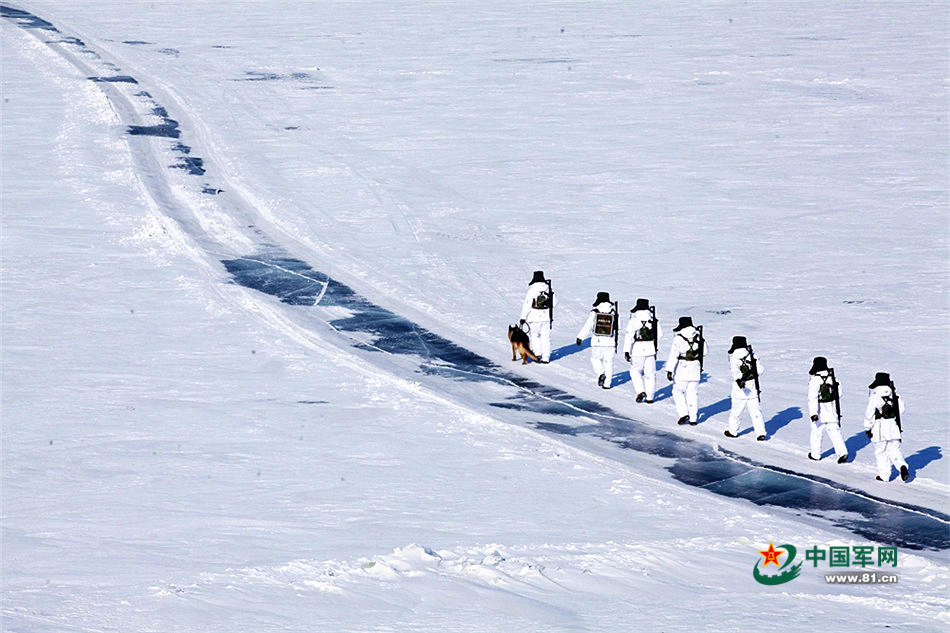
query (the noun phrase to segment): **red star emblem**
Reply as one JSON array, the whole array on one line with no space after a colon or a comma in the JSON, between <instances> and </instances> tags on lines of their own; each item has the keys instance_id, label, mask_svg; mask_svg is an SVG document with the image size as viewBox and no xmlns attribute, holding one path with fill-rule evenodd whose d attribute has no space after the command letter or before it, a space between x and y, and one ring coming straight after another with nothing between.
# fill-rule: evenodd
<instances>
[{"instance_id":1,"label":"red star emblem","mask_svg":"<svg viewBox=\"0 0 950 633\"><path fill-rule=\"evenodd\" d=\"M770 544L768 550L760 550L759 552L764 558L763 568L770 563L774 563L777 567L781 567L778 560L779 555L786 552L783 550L776 550L770 540Z\"/></svg>"}]
</instances>

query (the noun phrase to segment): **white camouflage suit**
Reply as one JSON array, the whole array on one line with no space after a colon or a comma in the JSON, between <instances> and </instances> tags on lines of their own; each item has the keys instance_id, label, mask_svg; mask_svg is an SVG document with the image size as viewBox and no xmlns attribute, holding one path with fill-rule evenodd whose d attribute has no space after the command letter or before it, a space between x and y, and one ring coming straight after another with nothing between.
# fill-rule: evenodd
<instances>
[{"instance_id":1,"label":"white camouflage suit","mask_svg":"<svg viewBox=\"0 0 950 633\"><path fill-rule=\"evenodd\" d=\"M672 393L678 416L682 418L687 415L691 424L696 424L698 420L698 387L701 377L701 366L698 360L689 361L679 358L689 350L689 345L687 341L697 334L697 330L691 326L687 326L675 334L666 365L667 371L673 373L674 381ZM708 349L704 340L702 345L704 357Z\"/></svg>"},{"instance_id":2,"label":"white camouflage suit","mask_svg":"<svg viewBox=\"0 0 950 633\"><path fill-rule=\"evenodd\" d=\"M647 401L653 401L655 394L656 354L656 346L654 340L637 340L637 333L644 327L650 328L652 316L650 310L638 310L631 313L631 317L626 327L623 348L623 352L630 355L630 377L637 394L645 393ZM656 340L662 339L662 329L657 322Z\"/></svg>"},{"instance_id":3,"label":"white camouflage suit","mask_svg":"<svg viewBox=\"0 0 950 633\"><path fill-rule=\"evenodd\" d=\"M736 381L743 378L742 365L743 361L750 362L751 360L748 348L738 348L730 356L730 368L732 377L731 408L728 425L729 432L735 435L738 434L739 424L739 418L743 410L747 408L751 419L756 437L766 436L766 430L758 396L754 381L750 379L745 383L744 387L740 387ZM756 358L756 367L759 375L763 374L763 366Z\"/></svg>"},{"instance_id":4,"label":"white camouflage suit","mask_svg":"<svg viewBox=\"0 0 950 633\"><path fill-rule=\"evenodd\" d=\"M822 384L831 384L830 372L826 370L819 370L810 378L808 388L808 405L809 417L818 416L818 421L811 420L810 447L810 454L814 460L820 459L823 434L827 434L831 441L837 457L847 456L847 449L840 431L840 423L834 401L826 402L819 402L819 395Z\"/></svg>"},{"instance_id":5,"label":"white camouflage suit","mask_svg":"<svg viewBox=\"0 0 950 633\"><path fill-rule=\"evenodd\" d=\"M549 290L548 284L544 282L536 282L529 285L523 304L520 319L525 321L529 327L528 335L530 349L544 362L549 362L551 351L551 312L547 309L537 309L532 307L533 302L541 293ZM553 298L553 306L557 305L556 294Z\"/></svg>"},{"instance_id":6,"label":"white camouflage suit","mask_svg":"<svg viewBox=\"0 0 950 633\"><path fill-rule=\"evenodd\" d=\"M614 305L610 302L606 301L597 304L590 312L588 317L576 338L582 340L589 335L591 336L591 362L596 376L605 375L605 387L609 388L612 381L612 368L615 351L615 338L613 334L607 335L599 335L593 332L597 313L605 314L612 313Z\"/></svg>"},{"instance_id":7,"label":"white camouflage suit","mask_svg":"<svg viewBox=\"0 0 950 633\"><path fill-rule=\"evenodd\" d=\"M880 411L885 402L884 398L892 395L891 387L887 386L878 386L871 390L865 415L864 428L871 431L871 440L874 444L878 473L881 478L886 481L890 479L892 463L898 470L908 466L903 456L901 448L901 433L895 418L876 418L876 413ZM900 413L904 413L904 399L898 396L898 406Z\"/></svg>"}]
</instances>

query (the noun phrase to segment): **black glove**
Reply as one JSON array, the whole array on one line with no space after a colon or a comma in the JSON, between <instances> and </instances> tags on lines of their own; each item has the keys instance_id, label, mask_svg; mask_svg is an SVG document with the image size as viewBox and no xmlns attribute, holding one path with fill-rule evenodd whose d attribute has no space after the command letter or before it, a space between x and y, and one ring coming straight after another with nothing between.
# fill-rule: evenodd
<instances>
[{"instance_id":1,"label":"black glove","mask_svg":"<svg viewBox=\"0 0 950 633\"><path fill-rule=\"evenodd\" d=\"M674 378L672 370L667 372L667 377L668 381L673 381Z\"/></svg>"},{"instance_id":2,"label":"black glove","mask_svg":"<svg viewBox=\"0 0 950 633\"><path fill-rule=\"evenodd\" d=\"M525 319L521 319L519 323L520 326L524 326L526 324L526 320Z\"/></svg>"},{"instance_id":3,"label":"black glove","mask_svg":"<svg viewBox=\"0 0 950 633\"><path fill-rule=\"evenodd\" d=\"M816 414L810 416L811 421L816 422L819 420L819 416Z\"/></svg>"},{"instance_id":4,"label":"black glove","mask_svg":"<svg viewBox=\"0 0 950 633\"><path fill-rule=\"evenodd\" d=\"M629 352L625 352L624 354L624 358L627 363L631 362L631 357Z\"/></svg>"},{"instance_id":5,"label":"black glove","mask_svg":"<svg viewBox=\"0 0 950 633\"><path fill-rule=\"evenodd\" d=\"M740 389L745 387L745 380L741 379L737 379L736 382Z\"/></svg>"},{"instance_id":6,"label":"black glove","mask_svg":"<svg viewBox=\"0 0 950 633\"><path fill-rule=\"evenodd\" d=\"M576 339L576 344L577 346L581 346L582 344L582 340L579 338Z\"/></svg>"},{"instance_id":7,"label":"black glove","mask_svg":"<svg viewBox=\"0 0 950 633\"><path fill-rule=\"evenodd\" d=\"M870 430L866 430L865 432L868 439L872 439L872 431Z\"/></svg>"}]
</instances>

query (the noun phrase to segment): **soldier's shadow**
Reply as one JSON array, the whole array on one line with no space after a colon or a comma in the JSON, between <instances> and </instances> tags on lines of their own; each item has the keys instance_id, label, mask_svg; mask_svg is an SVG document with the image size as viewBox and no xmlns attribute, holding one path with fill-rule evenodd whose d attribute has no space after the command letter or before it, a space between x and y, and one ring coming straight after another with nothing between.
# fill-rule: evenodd
<instances>
[{"instance_id":1,"label":"soldier's shadow","mask_svg":"<svg viewBox=\"0 0 950 633\"><path fill-rule=\"evenodd\" d=\"M668 399L672 397L672 385L671 383L656 390L655 394L654 401L657 402Z\"/></svg>"},{"instance_id":2,"label":"soldier's shadow","mask_svg":"<svg viewBox=\"0 0 950 633\"><path fill-rule=\"evenodd\" d=\"M550 360L552 362L590 348L590 340L589 338L581 342L583 343L579 346L572 342L571 343L551 351Z\"/></svg>"},{"instance_id":3,"label":"soldier's shadow","mask_svg":"<svg viewBox=\"0 0 950 633\"><path fill-rule=\"evenodd\" d=\"M920 450L905 459L910 468L911 474L910 480L916 479L916 473L924 468L932 462L943 458L941 447L937 446L931 446Z\"/></svg>"},{"instance_id":4,"label":"soldier's shadow","mask_svg":"<svg viewBox=\"0 0 950 633\"><path fill-rule=\"evenodd\" d=\"M780 412L764 423L767 436L771 437L780 429L792 420L802 417L799 407L791 407ZM738 431L737 436L741 437L755 432L754 426L751 425ZM731 397L729 409L731 409ZM742 418L740 418L740 423L742 422Z\"/></svg>"},{"instance_id":5,"label":"soldier's shadow","mask_svg":"<svg viewBox=\"0 0 950 633\"><path fill-rule=\"evenodd\" d=\"M630 371L623 371L614 374L612 380L611 386L614 387L622 385L627 383L631 381Z\"/></svg>"},{"instance_id":6,"label":"soldier's shadow","mask_svg":"<svg viewBox=\"0 0 950 633\"><path fill-rule=\"evenodd\" d=\"M777 413L769 420L765 423L766 431L769 436L773 436L781 429L794 420L801 419L803 416L800 407L789 407Z\"/></svg>"},{"instance_id":7,"label":"soldier's shadow","mask_svg":"<svg viewBox=\"0 0 950 633\"><path fill-rule=\"evenodd\" d=\"M871 441L863 430L856 433L846 440L845 444L849 454L853 457L861 450L869 445ZM832 450L826 454L833 454L833 448ZM824 453L821 457L825 457Z\"/></svg>"},{"instance_id":8,"label":"soldier's shadow","mask_svg":"<svg viewBox=\"0 0 950 633\"><path fill-rule=\"evenodd\" d=\"M731 397L726 397L719 401L703 407L698 410L697 422L704 422L710 419L717 414L730 410L731 406Z\"/></svg>"}]
</instances>

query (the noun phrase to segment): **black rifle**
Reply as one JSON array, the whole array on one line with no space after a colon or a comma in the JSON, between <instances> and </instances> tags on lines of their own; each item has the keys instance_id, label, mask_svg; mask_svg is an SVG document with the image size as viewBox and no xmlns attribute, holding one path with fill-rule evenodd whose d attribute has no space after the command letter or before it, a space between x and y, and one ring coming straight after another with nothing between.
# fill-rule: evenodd
<instances>
[{"instance_id":1,"label":"black rifle","mask_svg":"<svg viewBox=\"0 0 950 633\"><path fill-rule=\"evenodd\" d=\"M548 288L548 295L549 309L548 307L549 315L549 324L553 329L553 309L554 295L550 279L546 280Z\"/></svg>"},{"instance_id":2,"label":"black rifle","mask_svg":"<svg viewBox=\"0 0 950 633\"><path fill-rule=\"evenodd\" d=\"M747 349L749 353L751 369L753 375L753 379L757 394L757 399L761 402L761 393L757 360L754 354L752 346L750 344Z\"/></svg>"},{"instance_id":3,"label":"black rifle","mask_svg":"<svg viewBox=\"0 0 950 633\"><path fill-rule=\"evenodd\" d=\"M658 324L655 311L655 306L650 306L651 324L651 328L654 342L655 354L659 353L658 352Z\"/></svg>"},{"instance_id":4,"label":"black rifle","mask_svg":"<svg viewBox=\"0 0 950 633\"><path fill-rule=\"evenodd\" d=\"M895 411L895 421L897 425L900 432L902 433L901 419L900 414L899 404L899 400L894 384L893 380L891 380L889 385L892 392L893 404Z\"/></svg>"},{"instance_id":5,"label":"black rifle","mask_svg":"<svg viewBox=\"0 0 950 633\"><path fill-rule=\"evenodd\" d=\"M704 347L703 326L701 325L696 328L699 334L699 348L698 353L700 365L701 372L702 374L704 359Z\"/></svg>"},{"instance_id":6,"label":"black rifle","mask_svg":"<svg viewBox=\"0 0 950 633\"><path fill-rule=\"evenodd\" d=\"M840 407L839 386L835 376L834 369L829 367L829 372L832 382L832 386L834 390L834 400L837 418L839 427L840 427L841 417Z\"/></svg>"},{"instance_id":7,"label":"black rifle","mask_svg":"<svg viewBox=\"0 0 950 633\"><path fill-rule=\"evenodd\" d=\"M614 320L613 324L615 344L615 354L617 351L618 346L619 330L619 301L613 303L613 310Z\"/></svg>"}]
</instances>

